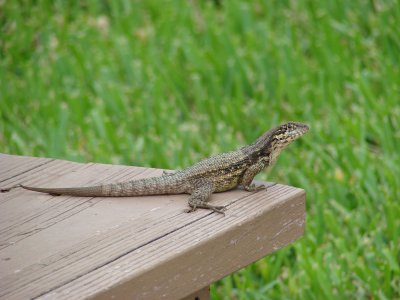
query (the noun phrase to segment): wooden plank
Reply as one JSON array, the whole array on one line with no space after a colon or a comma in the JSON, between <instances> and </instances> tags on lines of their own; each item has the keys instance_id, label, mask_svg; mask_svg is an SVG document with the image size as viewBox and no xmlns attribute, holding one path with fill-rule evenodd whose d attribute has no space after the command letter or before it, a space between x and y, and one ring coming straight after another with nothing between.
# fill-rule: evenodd
<instances>
[{"instance_id":1,"label":"wooden plank","mask_svg":"<svg viewBox=\"0 0 400 300\"><path fill-rule=\"evenodd\" d=\"M206 287L186 297L182 298L182 300L210 300L210 287Z\"/></svg>"},{"instance_id":2,"label":"wooden plank","mask_svg":"<svg viewBox=\"0 0 400 300\"><path fill-rule=\"evenodd\" d=\"M229 207L225 217L206 210L200 210L191 214L183 213L188 195L177 195L158 197L101 198L57 197L31 192L15 190L5 194L12 199L6 202L19 202L17 206L7 206L7 213L13 213L19 218L9 220L11 225L6 228L1 225L0 239L6 239L6 246L0 252L1 257L0 298L13 299L38 297L64 299L80 299L88 297L107 298L111 297L147 299L164 298L181 298L206 287L214 281L256 260L298 238L304 230L304 190L274 184L269 190L250 193L239 190L217 194L213 198L212 202L218 205L229 203ZM115 181L161 174L160 170L94 164L75 166L69 169L64 165L60 170L55 162L50 168L34 176L39 183L54 186L61 183L65 186L106 181ZM22 205L33 209L17 213ZM28 175L23 180L35 180Z\"/></svg>"},{"instance_id":3,"label":"wooden plank","mask_svg":"<svg viewBox=\"0 0 400 300\"><path fill-rule=\"evenodd\" d=\"M24 240L45 230L57 225L61 220L67 220L76 214L80 214L84 215L83 211L89 209L105 198L84 198L64 196L56 197L44 194L27 192L21 189L16 189L8 193L0 194L0 203L2 203L0 213L0 249L5 249L3 253L16 252L21 246L22 250L18 262L22 263L31 259L31 254L24 252L25 247L29 247L30 243L26 244L22 243L15 245L16 242ZM153 169L122 167L114 167L109 165L91 164L86 165L61 161L54 161L44 170L38 174L34 173L34 179L30 180L28 174L20 175L21 179L14 179L19 183L21 182L35 185L54 186L66 184L71 185L78 185L95 184L110 180L128 180L140 175L144 177L161 172ZM54 244L52 249L64 249L65 244ZM45 249L39 248L37 254L43 254L47 253ZM53 239L51 235L46 238L49 244ZM0 276L3 275L3 270L7 270L7 268L0 268ZM65 242L66 244L73 242L73 239ZM104 229L101 226L92 230ZM84 238L88 233L82 232ZM116 201L123 201L123 199L119 199ZM7 247L12 247L6 251Z\"/></svg>"},{"instance_id":4,"label":"wooden plank","mask_svg":"<svg viewBox=\"0 0 400 300\"><path fill-rule=\"evenodd\" d=\"M0 183L6 180L18 175L34 169L38 167L46 164L52 161L54 159L42 158L36 158L24 156L17 156L5 154L0 153Z\"/></svg>"}]
</instances>

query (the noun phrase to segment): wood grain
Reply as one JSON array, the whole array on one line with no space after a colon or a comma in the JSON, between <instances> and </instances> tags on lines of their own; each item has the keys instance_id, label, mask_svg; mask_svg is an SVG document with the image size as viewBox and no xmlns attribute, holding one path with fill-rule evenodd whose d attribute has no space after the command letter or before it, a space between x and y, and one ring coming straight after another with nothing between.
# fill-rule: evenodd
<instances>
[{"instance_id":1,"label":"wood grain","mask_svg":"<svg viewBox=\"0 0 400 300\"><path fill-rule=\"evenodd\" d=\"M185 213L187 195L155 196L120 198L59 197L17 189L0 195L0 299L42 298L47 299L81 299L85 298L108 299L114 298L147 299L180 299L205 288L215 281L243 267L292 242L303 234L305 215L305 194L303 190L283 185L269 183L269 190L252 193L237 190L213 195L212 202L217 205L229 205L225 217L207 210L200 210L190 214ZM0 172L1 187L21 183L44 186L78 186L161 175L162 170L100 164L82 164L57 160L0 155L0 171L6 168L12 173ZM13 172L12 164L19 170Z\"/></svg>"}]
</instances>

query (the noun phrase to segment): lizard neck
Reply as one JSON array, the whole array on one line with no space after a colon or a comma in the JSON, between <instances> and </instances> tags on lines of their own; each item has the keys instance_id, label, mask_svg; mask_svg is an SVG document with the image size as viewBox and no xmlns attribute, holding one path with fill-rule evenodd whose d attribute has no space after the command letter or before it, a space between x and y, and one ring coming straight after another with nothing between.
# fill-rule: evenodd
<instances>
[{"instance_id":1,"label":"lizard neck","mask_svg":"<svg viewBox=\"0 0 400 300\"><path fill-rule=\"evenodd\" d=\"M252 163L263 162L266 167L271 166L276 160L279 155L286 146L283 144L277 143L276 139L274 139L274 131L269 131L257 139L254 143L244 147L242 150L248 156Z\"/></svg>"},{"instance_id":2,"label":"lizard neck","mask_svg":"<svg viewBox=\"0 0 400 300\"><path fill-rule=\"evenodd\" d=\"M267 166L271 165L273 162L273 158L274 160L277 156L278 155L273 155L272 148L259 147L256 143L246 146L241 149L243 151L250 161L252 165L257 163L262 162Z\"/></svg>"}]
</instances>

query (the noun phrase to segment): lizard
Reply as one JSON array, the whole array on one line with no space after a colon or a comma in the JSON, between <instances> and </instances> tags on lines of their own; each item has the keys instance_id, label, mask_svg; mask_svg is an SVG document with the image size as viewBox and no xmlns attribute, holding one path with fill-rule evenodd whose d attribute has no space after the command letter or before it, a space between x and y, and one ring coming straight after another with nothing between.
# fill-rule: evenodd
<instances>
[{"instance_id":1,"label":"lizard","mask_svg":"<svg viewBox=\"0 0 400 300\"><path fill-rule=\"evenodd\" d=\"M122 182L103 184L92 186L51 188L27 186L20 184L18 186L28 190L56 195L65 195L87 197L113 197L179 194L185 193L189 194L187 212L192 212L199 208L209 209L224 214L225 206L214 206L209 203L212 193L228 191L239 186L250 192L267 188L263 185L257 185L252 182L254 177L263 170L271 166L284 148L303 135L309 130L309 125L297 122L288 122L273 128L266 132L253 143L234 151L215 155L200 161L190 167L170 173L164 172L162 176L138 179Z\"/></svg>"}]
</instances>

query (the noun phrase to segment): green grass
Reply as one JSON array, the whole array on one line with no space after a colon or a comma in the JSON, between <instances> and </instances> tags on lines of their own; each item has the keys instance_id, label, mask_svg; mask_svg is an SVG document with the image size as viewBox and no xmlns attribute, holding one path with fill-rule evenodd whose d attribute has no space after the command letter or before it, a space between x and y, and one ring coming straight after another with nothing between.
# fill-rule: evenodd
<instances>
[{"instance_id":1,"label":"green grass","mask_svg":"<svg viewBox=\"0 0 400 300\"><path fill-rule=\"evenodd\" d=\"M181 168L211 154L234 149L253 140L269 128L288 120L305 121L311 126L311 132L282 153L273 171L258 177L305 188L307 192L307 224L305 236L301 240L212 285L212 294L215 299L400 299L400 66L400 3L396 1L224 1L220 10L209 1L59 1L0 1L0 152L67 159L170 168Z\"/></svg>"}]
</instances>

